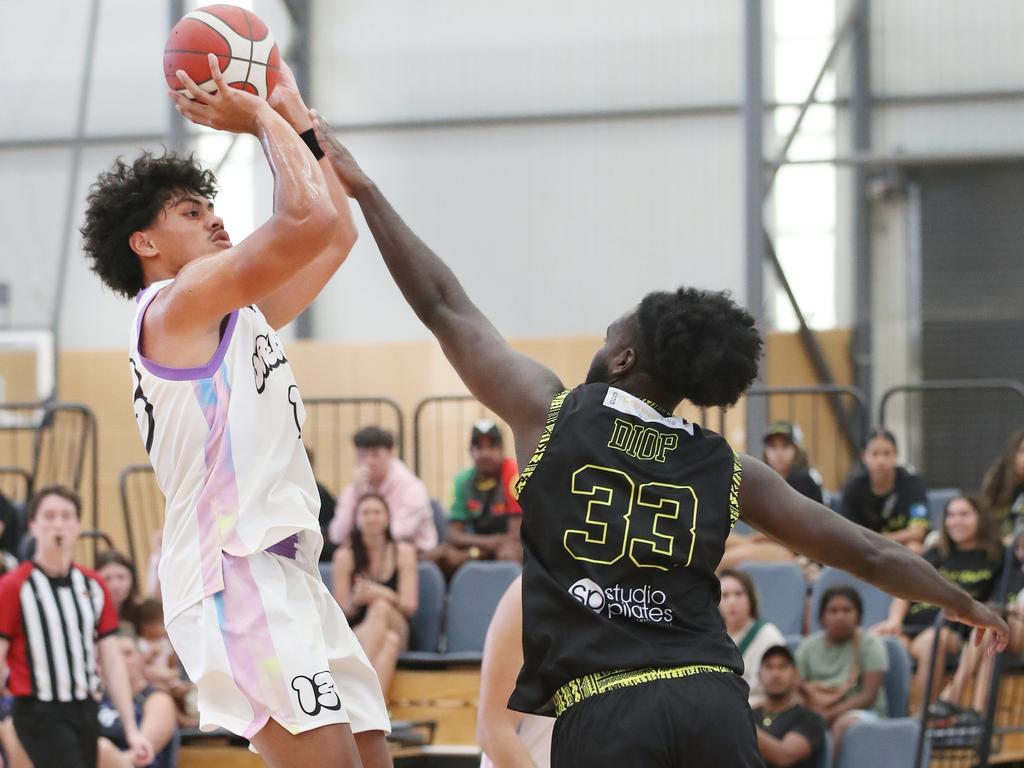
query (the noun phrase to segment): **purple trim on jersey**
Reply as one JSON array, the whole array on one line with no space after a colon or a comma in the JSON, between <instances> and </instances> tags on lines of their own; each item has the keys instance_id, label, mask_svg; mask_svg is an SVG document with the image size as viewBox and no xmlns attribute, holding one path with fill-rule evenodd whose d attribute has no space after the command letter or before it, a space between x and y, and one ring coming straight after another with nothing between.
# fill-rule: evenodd
<instances>
[{"instance_id":1,"label":"purple trim on jersey","mask_svg":"<svg viewBox=\"0 0 1024 768\"><path fill-rule=\"evenodd\" d=\"M291 559L296 560L298 543L298 534L294 533L280 541L277 542L266 549L267 552L285 557Z\"/></svg>"},{"instance_id":2,"label":"purple trim on jersey","mask_svg":"<svg viewBox=\"0 0 1024 768\"><path fill-rule=\"evenodd\" d=\"M235 469L233 463L228 413L231 398L226 366L222 365L213 377L194 381L193 386L197 401L210 430L204 445L205 469L202 486L196 506L202 578L205 594L210 595L222 587L221 560L221 548L230 542L238 520L239 503Z\"/></svg>"},{"instance_id":3,"label":"purple trim on jersey","mask_svg":"<svg viewBox=\"0 0 1024 768\"><path fill-rule=\"evenodd\" d=\"M219 368L225 356L232 337L238 316L238 310L232 311L228 316L228 321L218 346L211 358L205 366L181 368L165 366L151 360L142 354L140 343L143 319L153 299L159 294L157 290L146 302L146 304L138 314L135 346L140 360L145 368L153 375L166 380L175 381L193 381L211 378Z\"/></svg>"}]
</instances>

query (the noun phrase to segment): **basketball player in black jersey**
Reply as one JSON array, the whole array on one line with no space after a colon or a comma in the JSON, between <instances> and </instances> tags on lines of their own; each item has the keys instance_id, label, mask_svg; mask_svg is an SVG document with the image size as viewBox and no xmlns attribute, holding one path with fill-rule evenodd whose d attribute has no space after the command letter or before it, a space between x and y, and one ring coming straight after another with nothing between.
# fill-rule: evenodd
<instances>
[{"instance_id":1,"label":"basketball player in black jersey","mask_svg":"<svg viewBox=\"0 0 1024 768\"><path fill-rule=\"evenodd\" d=\"M755 379L762 344L751 317L724 294L691 289L652 293L608 328L605 344L596 354L585 384L568 391L548 368L513 350L467 296L451 271L406 225L320 119L317 137L349 194L358 202L392 275L411 307L438 339L446 355L473 394L512 427L522 474L518 486L524 513L523 630L525 662L509 707L523 712L555 715L552 766L677 766L719 768L761 766L739 653L728 637L718 611L720 588L715 572L729 533L738 516L789 548L849 572L899 597L941 605L953 619L992 633L993 651L1007 644L1006 624L904 547L845 520L790 488L780 476L753 457L736 455L721 436L671 415L682 400L711 407L732 405Z\"/></svg>"}]
</instances>

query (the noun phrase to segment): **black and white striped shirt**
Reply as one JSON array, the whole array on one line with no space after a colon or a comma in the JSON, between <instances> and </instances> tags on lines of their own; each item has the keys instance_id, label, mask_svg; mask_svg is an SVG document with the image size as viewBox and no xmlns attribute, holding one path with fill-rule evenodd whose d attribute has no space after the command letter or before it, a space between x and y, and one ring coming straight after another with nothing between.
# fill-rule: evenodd
<instances>
[{"instance_id":1,"label":"black and white striped shirt","mask_svg":"<svg viewBox=\"0 0 1024 768\"><path fill-rule=\"evenodd\" d=\"M97 669L97 642L118 629L118 618L102 579L93 571L73 564L67 576L51 578L35 563L24 563L0 580L0 636L9 641L8 664L10 671L8 687L14 696L28 696L44 702L69 702L89 699L97 692L99 684Z\"/></svg>"}]
</instances>

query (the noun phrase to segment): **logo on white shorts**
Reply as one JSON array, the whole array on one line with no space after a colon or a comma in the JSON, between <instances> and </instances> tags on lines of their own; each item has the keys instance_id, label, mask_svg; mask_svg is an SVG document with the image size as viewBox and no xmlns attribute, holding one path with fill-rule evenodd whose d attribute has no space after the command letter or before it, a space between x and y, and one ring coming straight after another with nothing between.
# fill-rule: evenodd
<instances>
[{"instance_id":1,"label":"logo on white shorts","mask_svg":"<svg viewBox=\"0 0 1024 768\"><path fill-rule=\"evenodd\" d=\"M315 674L312 678L301 675L296 676L291 682L291 687L296 692L299 706L305 714L314 717L320 713L322 709L335 710L341 710L341 701L334 684L334 680L329 671L322 671Z\"/></svg>"}]
</instances>

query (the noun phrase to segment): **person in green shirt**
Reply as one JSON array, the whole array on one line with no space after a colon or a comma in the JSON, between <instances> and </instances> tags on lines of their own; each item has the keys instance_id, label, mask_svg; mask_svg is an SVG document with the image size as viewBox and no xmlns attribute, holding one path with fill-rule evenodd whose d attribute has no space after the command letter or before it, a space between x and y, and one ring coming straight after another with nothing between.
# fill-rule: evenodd
<instances>
[{"instance_id":1,"label":"person in green shirt","mask_svg":"<svg viewBox=\"0 0 1024 768\"><path fill-rule=\"evenodd\" d=\"M484 419L475 423L471 432L470 451L473 465L459 473L454 480L454 499L450 509L447 539L436 551L436 561L449 576L464 562L477 559L522 561L520 530L522 511L513 491L519 472L515 460L505 455L501 430L493 420Z\"/></svg>"},{"instance_id":2,"label":"person in green shirt","mask_svg":"<svg viewBox=\"0 0 1024 768\"><path fill-rule=\"evenodd\" d=\"M802 640L796 651L796 663L802 679L801 689L808 707L822 716L831 728L836 744L848 727L867 713L882 717L887 716L887 702L883 684L888 667L888 655L883 640L859 628L863 611L862 599L854 586L838 585L825 590L819 605L819 620L823 629Z\"/></svg>"}]
</instances>

